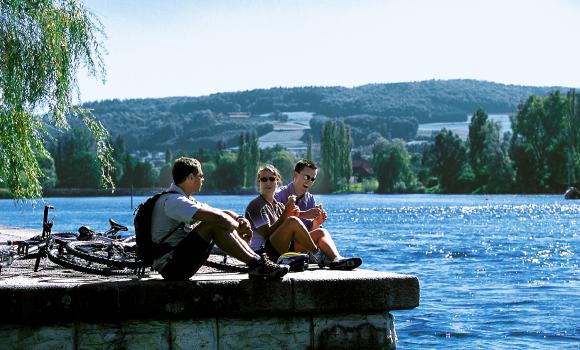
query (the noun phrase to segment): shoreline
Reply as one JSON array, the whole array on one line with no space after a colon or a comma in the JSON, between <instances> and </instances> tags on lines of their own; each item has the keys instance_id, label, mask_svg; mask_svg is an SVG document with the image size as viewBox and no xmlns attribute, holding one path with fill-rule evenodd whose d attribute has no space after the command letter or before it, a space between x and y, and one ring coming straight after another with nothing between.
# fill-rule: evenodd
<instances>
[{"instance_id":1,"label":"shoreline","mask_svg":"<svg viewBox=\"0 0 580 350\"><path fill-rule=\"evenodd\" d=\"M42 198L61 197L105 197L136 196L151 196L167 189L164 187L153 187L151 188L115 188L115 190L107 189L88 189L72 188L52 189L44 191ZM321 193L313 192L314 195L333 195L356 194L391 195L412 195L421 194L444 195L476 195L480 196L501 195L562 195L564 198L564 193L555 192L553 193L508 193L496 194L474 193L427 193L423 192L403 193L386 193L366 192L350 191L352 192L328 193ZM204 190L197 195L257 195L256 189L247 189L236 191L222 191ZM0 189L0 199L15 199L11 197L9 192L5 189Z\"/></svg>"}]
</instances>

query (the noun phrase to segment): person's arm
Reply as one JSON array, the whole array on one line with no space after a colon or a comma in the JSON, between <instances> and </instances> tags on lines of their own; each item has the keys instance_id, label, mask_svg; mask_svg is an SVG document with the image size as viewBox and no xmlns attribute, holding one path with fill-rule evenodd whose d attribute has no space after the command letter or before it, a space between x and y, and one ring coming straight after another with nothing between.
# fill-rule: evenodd
<instances>
[{"instance_id":1,"label":"person's arm","mask_svg":"<svg viewBox=\"0 0 580 350\"><path fill-rule=\"evenodd\" d=\"M251 241L253 233L251 227L249 220L242 216L232 211L228 210L223 210L223 212L231 217L235 220L236 220L238 224L238 228L236 229L239 236L243 238L245 241L249 243Z\"/></svg>"},{"instance_id":2,"label":"person's arm","mask_svg":"<svg viewBox=\"0 0 580 350\"><path fill-rule=\"evenodd\" d=\"M313 220L314 219L318 217L322 214L322 210L316 207L316 203L314 197L310 196L307 203L306 204L306 210L304 211L300 211L299 217L303 219Z\"/></svg>"},{"instance_id":3,"label":"person's arm","mask_svg":"<svg viewBox=\"0 0 580 350\"><path fill-rule=\"evenodd\" d=\"M321 215L322 211L318 208L314 207L316 208L311 208L305 211L300 211L299 216L300 218L305 219L312 220L316 218Z\"/></svg>"},{"instance_id":4,"label":"person's arm","mask_svg":"<svg viewBox=\"0 0 580 350\"><path fill-rule=\"evenodd\" d=\"M319 216L313 219L312 224L311 231L316 229L320 227L326 220L328 216L326 211L324 210L319 209L321 213Z\"/></svg>"},{"instance_id":5,"label":"person's arm","mask_svg":"<svg viewBox=\"0 0 580 350\"><path fill-rule=\"evenodd\" d=\"M257 232L265 238L267 239L272 233L274 233L287 218L293 215L297 216L299 213L299 209L295 205L295 198L289 197L287 203L281 216L271 225L263 225L260 227L256 228Z\"/></svg>"},{"instance_id":6,"label":"person's arm","mask_svg":"<svg viewBox=\"0 0 580 350\"><path fill-rule=\"evenodd\" d=\"M237 229L239 226L238 222L231 216L225 213L224 211L207 206L203 206L197 210L193 216L193 219L198 220L202 222L214 225L231 230Z\"/></svg>"}]
</instances>

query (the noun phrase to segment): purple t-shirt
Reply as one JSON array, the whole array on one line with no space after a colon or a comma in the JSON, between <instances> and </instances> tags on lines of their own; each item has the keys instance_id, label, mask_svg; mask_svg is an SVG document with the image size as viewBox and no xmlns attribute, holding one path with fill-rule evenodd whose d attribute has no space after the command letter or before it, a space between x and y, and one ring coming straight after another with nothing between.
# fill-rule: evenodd
<instances>
[{"instance_id":1,"label":"purple t-shirt","mask_svg":"<svg viewBox=\"0 0 580 350\"><path fill-rule=\"evenodd\" d=\"M275 199L285 205L287 203L289 195L295 195L296 193L294 188L293 181L287 185L278 188L275 194ZM313 195L309 192L307 192L302 196L296 199L296 204L301 211L306 211L316 206L316 202ZM303 222L309 231L312 227L312 220L304 219L301 218L302 222Z\"/></svg>"},{"instance_id":2,"label":"purple t-shirt","mask_svg":"<svg viewBox=\"0 0 580 350\"><path fill-rule=\"evenodd\" d=\"M259 195L249 203L246 209L245 216L250 222L253 233L250 245L251 249L255 251L263 246L265 242L265 238L257 232L257 229L265 225L272 226L282 214L284 210L284 205L275 199L273 204L271 204L264 199L261 195Z\"/></svg>"}]
</instances>

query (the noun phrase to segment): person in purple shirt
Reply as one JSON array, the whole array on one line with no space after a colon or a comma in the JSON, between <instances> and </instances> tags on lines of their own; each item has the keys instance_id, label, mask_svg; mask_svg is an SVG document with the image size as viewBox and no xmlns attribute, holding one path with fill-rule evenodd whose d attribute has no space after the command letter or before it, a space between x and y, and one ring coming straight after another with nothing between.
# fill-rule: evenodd
<instances>
[{"instance_id":1,"label":"person in purple shirt","mask_svg":"<svg viewBox=\"0 0 580 350\"><path fill-rule=\"evenodd\" d=\"M276 201L283 203L287 202L289 197L293 195L296 196L295 204L300 210L298 216L303 222L307 228L314 242L326 256L323 265L335 269L354 269L362 264L362 259L356 257L346 258L341 256L329 232L321 226L327 218L327 212L320 207L318 207L314 197L309 191L315 183L318 171L316 165L311 160L300 160L295 166L292 182L285 186L279 187L275 194ZM296 241L295 246L296 251L302 251L305 249Z\"/></svg>"}]
</instances>

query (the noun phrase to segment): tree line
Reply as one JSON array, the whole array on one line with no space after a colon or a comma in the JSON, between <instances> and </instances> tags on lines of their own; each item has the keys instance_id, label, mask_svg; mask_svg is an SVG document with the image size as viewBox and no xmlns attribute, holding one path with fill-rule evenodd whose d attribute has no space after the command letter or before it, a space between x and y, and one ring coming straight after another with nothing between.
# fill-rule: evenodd
<instances>
[{"instance_id":1,"label":"tree line","mask_svg":"<svg viewBox=\"0 0 580 350\"><path fill-rule=\"evenodd\" d=\"M374 171L371 180L376 182L375 191L379 193L547 193L562 192L567 186L580 184L580 132L575 127L580 124L580 100L572 89L565 95L556 91L544 97L532 95L520 104L516 114L511 116L512 129L502 132L499 124L491 120L484 109L477 109L471 117L467 141L447 129L437 132L421 153L410 153L402 139L387 139L381 136L374 143L369 161ZM268 162L278 167L286 181L291 181L294 163L299 159L292 153L280 146L259 149L257 132L242 132L239 136L238 150L228 150L219 142L214 148L200 148L191 152L166 152L164 165L157 170L150 162L137 160L126 152L123 140L119 137L111 141L113 148L114 170L111 175L118 187L165 187L171 182L171 164L174 158L183 155L192 156L202 161L206 176L205 189L217 192L254 192L258 165ZM103 185L101 170L94 152L95 145L94 136L84 128L73 128L48 147L52 157L37 155L44 175L42 182L43 188L97 188ZM338 119L327 119L321 127L318 159L320 164L319 180L315 188L317 192L330 193L354 190L352 159L353 142L351 126ZM312 137L308 143L308 155L312 157Z\"/></svg>"},{"instance_id":2,"label":"tree line","mask_svg":"<svg viewBox=\"0 0 580 350\"><path fill-rule=\"evenodd\" d=\"M442 81L430 81L390 84L373 84L353 88L325 87L276 88L227 93L221 93L197 97L173 97L154 99L105 100L86 103L82 106L91 110L94 116L115 136L121 135L129 151L144 150L161 152L168 148L177 151L187 151L187 147L206 147L221 141L229 147L237 146L239 133L255 131L260 136L271 131L275 122L279 120L280 111L307 111L332 119L339 118L351 126L353 142L357 145L364 144L372 145L379 137L409 140L415 137L418 123L453 121L465 121L467 116L480 106L490 113L502 113L515 110L519 102L531 94L544 96L554 89L507 85L471 80L458 80ZM323 117L313 120L313 138L319 143L321 127L327 121ZM246 113L248 118L230 118L232 112ZM380 130L369 129L369 125L382 125Z\"/></svg>"},{"instance_id":3,"label":"tree line","mask_svg":"<svg viewBox=\"0 0 580 350\"><path fill-rule=\"evenodd\" d=\"M510 117L512 129L502 134L499 124L489 119L485 109L477 109L471 118L467 141L445 128L435 135L433 142L429 143L420 156L411 154L405 148L400 140L379 140L373 147L373 164L378 183L378 192L483 193L561 193L568 185L577 185L580 181L580 133L577 129L580 121L580 102L574 89L563 95L558 90L544 97L531 95L518 106L517 113Z\"/></svg>"}]
</instances>

